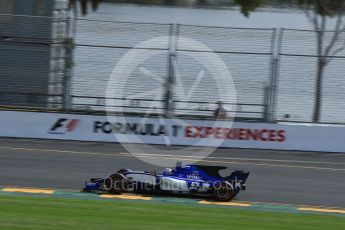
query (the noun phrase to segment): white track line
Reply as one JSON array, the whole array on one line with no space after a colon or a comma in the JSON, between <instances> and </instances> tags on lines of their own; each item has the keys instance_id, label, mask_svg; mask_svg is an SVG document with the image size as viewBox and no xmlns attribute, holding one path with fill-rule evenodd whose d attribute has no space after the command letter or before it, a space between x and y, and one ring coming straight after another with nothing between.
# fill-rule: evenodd
<instances>
[{"instance_id":1,"label":"white track line","mask_svg":"<svg viewBox=\"0 0 345 230\"><path fill-rule=\"evenodd\" d=\"M224 161L223 157L218 160L210 160L197 158L193 158L193 156L175 156L169 157L162 155L165 157L159 156L159 157L154 155L148 154L143 155L139 155L136 157L140 158L163 159L169 160L180 161L178 160L193 161L198 160L202 162L213 163L223 163L230 164L249 165L262 166L271 167L284 167L289 168L312 169L322 170L337 171L345 171L345 168L333 168L319 167L307 166L289 165L273 164L261 163L243 162L229 161ZM0 149L4 149L22 151L31 151L46 152L63 153L76 154L93 155L108 156L112 156L135 157L134 155L127 153L107 153L89 152L73 151L65 150L43 149L25 148L21 148L1 146Z\"/></svg>"}]
</instances>

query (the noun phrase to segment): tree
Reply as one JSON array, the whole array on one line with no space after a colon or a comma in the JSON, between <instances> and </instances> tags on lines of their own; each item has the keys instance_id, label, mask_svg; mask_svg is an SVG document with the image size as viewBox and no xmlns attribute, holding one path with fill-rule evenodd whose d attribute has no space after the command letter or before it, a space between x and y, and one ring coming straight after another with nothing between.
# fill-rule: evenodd
<instances>
[{"instance_id":1,"label":"tree","mask_svg":"<svg viewBox=\"0 0 345 230\"><path fill-rule=\"evenodd\" d=\"M313 122L320 122L322 106L322 84L326 67L331 61L333 57L345 49L345 39L341 36L343 32L345 32L344 18L345 14L345 0L298 0L298 4L304 11L308 19L312 24L315 31L317 43L317 68L315 88L315 95L313 117ZM327 20L335 16L336 21L332 32L326 32ZM326 40L326 34L332 33L329 41Z\"/></svg>"},{"instance_id":2,"label":"tree","mask_svg":"<svg viewBox=\"0 0 345 230\"><path fill-rule=\"evenodd\" d=\"M241 12L247 17L249 17L250 13L250 12L254 11L265 3L266 3L266 0L235 0L234 2L241 7Z\"/></svg>"},{"instance_id":3,"label":"tree","mask_svg":"<svg viewBox=\"0 0 345 230\"><path fill-rule=\"evenodd\" d=\"M97 10L98 6L101 1L102 0L79 0L80 3L80 7L83 15L86 15L88 12L88 3L91 2L92 9L93 11ZM76 3L78 0L69 0L69 1L71 8L77 7Z\"/></svg>"},{"instance_id":4,"label":"tree","mask_svg":"<svg viewBox=\"0 0 345 230\"><path fill-rule=\"evenodd\" d=\"M330 63L334 56L338 54L345 49L345 38L341 36L345 31L345 0L297 0L297 4L305 13L308 19L312 24L314 28L316 36L317 60L317 68L315 86L315 95L313 113L313 122L317 123L320 122L322 105L322 85L325 69L329 63ZM266 0L234 0L241 8L242 13L246 16L249 16L249 13L264 4ZM327 23L330 18L337 18L332 32L327 31ZM326 40L326 33L331 35L330 40Z\"/></svg>"}]
</instances>

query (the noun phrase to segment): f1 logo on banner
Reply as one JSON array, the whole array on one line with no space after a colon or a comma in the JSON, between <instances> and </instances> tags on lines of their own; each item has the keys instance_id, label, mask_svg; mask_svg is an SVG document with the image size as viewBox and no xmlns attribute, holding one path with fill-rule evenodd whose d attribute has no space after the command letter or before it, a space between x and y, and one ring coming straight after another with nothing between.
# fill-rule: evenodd
<instances>
[{"instance_id":1,"label":"f1 logo on banner","mask_svg":"<svg viewBox=\"0 0 345 230\"><path fill-rule=\"evenodd\" d=\"M79 123L79 119L75 119L59 118L54 124L51 128L49 132L49 133L54 134L64 134L67 132L73 132Z\"/></svg>"}]
</instances>

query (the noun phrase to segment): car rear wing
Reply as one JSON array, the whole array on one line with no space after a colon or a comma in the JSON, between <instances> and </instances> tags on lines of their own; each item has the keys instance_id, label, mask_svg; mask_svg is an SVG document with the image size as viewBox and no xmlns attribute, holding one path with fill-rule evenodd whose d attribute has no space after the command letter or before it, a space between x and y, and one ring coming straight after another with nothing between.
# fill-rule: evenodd
<instances>
[{"instance_id":1,"label":"car rear wing","mask_svg":"<svg viewBox=\"0 0 345 230\"><path fill-rule=\"evenodd\" d=\"M236 187L239 187L239 189L244 190L246 189L246 182L248 178L250 173L249 172L239 171L238 170L233 172L232 172L230 176L223 178L227 181L228 181Z\"/></svg>"}]
</instances>

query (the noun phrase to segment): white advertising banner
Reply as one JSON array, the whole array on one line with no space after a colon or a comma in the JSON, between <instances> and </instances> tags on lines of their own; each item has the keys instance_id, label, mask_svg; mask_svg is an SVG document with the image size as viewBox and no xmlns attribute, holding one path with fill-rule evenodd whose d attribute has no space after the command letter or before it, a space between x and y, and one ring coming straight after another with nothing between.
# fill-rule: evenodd
<instances>
[{"instance_id":1,"label":"white advertising banner","mask_svg":"<svg viewBox=\"0 0 345 230\"><path fill-rule=\"evenodd\" d=\"M0 118L1 125L0 136L6 137L38 138L89 141L137 143L195 146L216 146L234 148L243 148L289 150L312 151L339 152L345 152L345 126L292 124L249 123L239 122L232 123L224 121L220 122L201 120L182 120L151 118L129 117L112 117L109 119L105 116L78 115L72 114L44 113L26 112L0 111Z\"/></svg>"}]
</instances>

